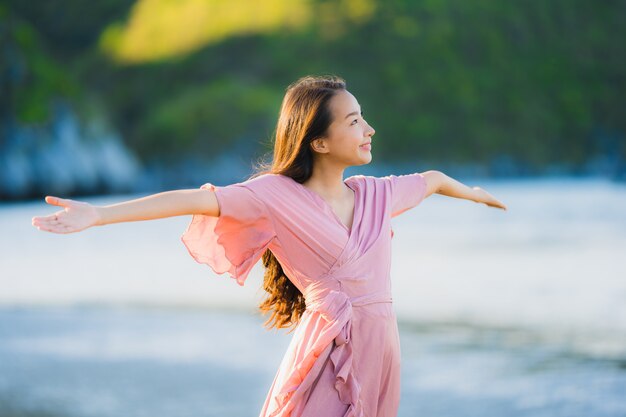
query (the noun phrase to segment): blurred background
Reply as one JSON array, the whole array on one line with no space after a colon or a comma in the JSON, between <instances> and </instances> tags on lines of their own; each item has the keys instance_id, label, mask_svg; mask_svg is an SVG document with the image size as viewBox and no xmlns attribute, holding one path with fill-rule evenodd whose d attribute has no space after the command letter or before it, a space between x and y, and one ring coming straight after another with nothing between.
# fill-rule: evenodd
<instances>
[{"instance_id":1,"label":"blurred background","mask_svg":"<svg viewBox=\"0 0 626 417\"><path fill-rule=\"evenodd\" d=\"M305 74L335 74L344 78L374 129L372 164L349 169L347 174L386 175L437 169L468 185L485 188L508 206L507 212L435 194L394 221L392 281L402 341L403 387L399 416L626 416L626 77L626 1L567 0L513 2L441 0L403 1L361 0L178 0L28 1L0 0L0 231L0 387L0 416L257 416L291 336L285 332L265 331L256 306L262 298L260 262L243 288L192 260L179 238L191 218L182 217L113 225L68 235L45 234L30 225L31 217L57 211L42 201L47 194L104 205L176 188L196 188L208 181L220 186L246 179L258 161L270 156L274 128L285 87Z\"/></svg>"}]
</instances>

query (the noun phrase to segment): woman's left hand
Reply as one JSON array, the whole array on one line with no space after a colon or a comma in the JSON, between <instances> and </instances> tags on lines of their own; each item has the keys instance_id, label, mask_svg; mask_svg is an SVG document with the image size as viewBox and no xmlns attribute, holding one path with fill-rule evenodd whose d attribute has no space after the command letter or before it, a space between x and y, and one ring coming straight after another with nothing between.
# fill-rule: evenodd
<instances>
[{"instance_id":1,"label":"woman's left hand","mask_svg":"<svg viewBox=\"0 0 626 417\"><path fill-rule=\"evenodd\" d=\"M476 186L471 188L475 191L474 192L476 197L473 201L479 203L483 203L491 207L500 208L506 211L507 209L506 205L501 202L488 192L481 188Z\"/></svg>"}]
</instances>

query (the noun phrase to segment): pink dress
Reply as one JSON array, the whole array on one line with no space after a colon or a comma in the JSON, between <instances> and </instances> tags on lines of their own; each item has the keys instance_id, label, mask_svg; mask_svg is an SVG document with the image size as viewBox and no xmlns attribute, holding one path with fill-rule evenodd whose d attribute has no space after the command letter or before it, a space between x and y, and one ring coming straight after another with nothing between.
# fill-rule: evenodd
<instances>
[{"instance_id":1,"label":"pink dress","mask_svg":"<svg viewBox=\"0 0 626 417\"><path fill-rule=\"evenodd\" d=\"M269 247L280 262L286 275L305 296L307 307L294 333L260 413L260 417L396 417L400 396L400 349L396 317L392 306L390 274L392 228L390 222L391 218L419 204L425 198L426 182L420 173L406 175L380 177L357 175L348 178L344 181L355 193L355 206L352 226L350 231L321 196L288 177L275 174L265 174L246 181L222 187L206 183L201 188L215 190L221 213L219 217L195 215L181 238L195 261L207 264L218 274L228 273L242 286L253 266Z\"/></svg>"}]
</instances>

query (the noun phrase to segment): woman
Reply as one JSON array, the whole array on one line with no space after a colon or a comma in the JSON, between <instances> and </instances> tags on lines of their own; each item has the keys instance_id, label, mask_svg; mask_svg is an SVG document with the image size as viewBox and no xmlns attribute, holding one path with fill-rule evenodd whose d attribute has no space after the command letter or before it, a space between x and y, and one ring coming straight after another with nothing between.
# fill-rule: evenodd
<instances>
[{"instance_id":1,"label":"woman","mask_svg":"<svg viewBox=\"0 0 626 417\"><path fill-rule=\"evenodd\" d=\"M229 273L242 286L255 262L262 258L265 268L264 287L268 294L259 308L269 314L268 327L295 327L293 337L262 407L261 416L383 417L396 415L400 396L400 357L398 331L390 293L391 218L409 210L433 193L470 200L506 210L506 206L479 187L469 188L438 171L381 177L358 175L343 179L345 167L370 163L374 130L365 120L358 102L339 77L304 77L288 87L282 105L276 131L273 161L246 181L222 187L207 183L196 189L168 191L104 207L93 206L87 203L47 196L45 202L64 208L52 215L33 218L33 225L42 230L57 233L72 233L94 226L129 221L147 220L180 215L194 215L181 239L195 261L208 264L217 274Z\"/></svg>"}]
</instances>

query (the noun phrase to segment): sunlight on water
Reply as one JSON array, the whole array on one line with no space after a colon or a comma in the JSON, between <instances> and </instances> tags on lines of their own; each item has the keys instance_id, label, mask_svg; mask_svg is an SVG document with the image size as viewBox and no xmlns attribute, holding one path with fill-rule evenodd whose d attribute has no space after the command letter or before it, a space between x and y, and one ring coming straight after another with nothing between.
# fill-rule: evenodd
<instances>
[{"instance_id":1,"label":"sunlight on water","mask_svg":"<svg viewBox=\"0 0 626 417\"><path fill-rule=\"evenodd\" d=\"M492 210L475 203L434 195L407 216L400 216L395 225L394 248L392 272L396 307L400 316L422 321L463 322L496 326L512 326L543 330L547 338L565 340L588 353L617 356L626 354L626 263L620 261L626 250L626 187L601 181L589 180L546 180L493 183L481 181L480 185L492 192L509 206L508 212Z\"/></svg>"},{"instance_id":2,"label":"sunlight on water","mask_svg":"<svg viewBox=\"0 0 626 417\"><path fill-rule=\"evenodd\" d=\"M599 180L566 180L474 181L509 205L507 212L437 195L391 221L394 229L392 271L394 303L400 322L403 364L403 386L400 416L429 415L472 416L626 416L626 263L621 261L626 250L626 187ZM29 225L31 217L54 211L44 203L34 202L0 206L0 226L8 238L0 240L0 415L117 416L121 415L242 416L257 415L291 335L263 331L263 318L253 311L261 298L261 264L257 264L244 288L225 275L217 276L205 265L195 263L179 239L191 218L184 217L97 227L78 234L58 235L41 232ZM137 196L86 199L94 204L109 204Z\"/></svg>"},{"instance_id":3,"label":"sunlight on water","mask_svg":"<svg viewBox=\"0 0 626 417\"><path fill-rule=\"evenodd\" d=\"M547 330L549 336L591 334L589 349L618 354L626 352L625 340L611 336L608 340L599 335L626 334L626 263L620 261L626 251L626 192L624 186L596 180L546 180L540 181L479 182L505 202L510 209L506 212L466 201L433 195L415 208L393 219L394 230L392 268L394 303L400 319L422 322L464 322L497 326L517 326ZM93 228L77 234L57 235L39 231L30 225L30 217L51 212L45 203L6 205L1 210L0 225L10 239L1 240L2 266L0 304L106 304L166 306L172 308L202 307L253 310L262 297L262 265L258 262L243 288L225 274L217 277L208 266L196 263L179 240L191 217L179 217L148 222L125 223ZM107 204L134 197L118 196L88 200L96 204Z\"/></svg>"},{"instance_id":4,"label":"sunlight on water","mask_svg":"<svg viewBox=\"0 0 626 417\"><path fill-rule=\"evenodd\" d=\"M0 415L12 415L5 412L10 406L24 416L24 410L47 410L44 415L83 416L242 416L257 415L289 340L289 334L263 331L260 318L244 313L228 313L216 311L183 311L95 308L41 308L35 309L0 308ZM573 355L566 350L531 339L518 330L503 331L462 326L424 326L409 324L400 326L403 360L403 387L399 416L432 415L466 416L493 415L522 416L622 416L626 409L623 393L626 388L626 360L612 361ZM517 342L523 338L529 338L525 346Z\"/></svg>"}]
</instances>

